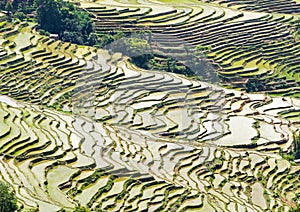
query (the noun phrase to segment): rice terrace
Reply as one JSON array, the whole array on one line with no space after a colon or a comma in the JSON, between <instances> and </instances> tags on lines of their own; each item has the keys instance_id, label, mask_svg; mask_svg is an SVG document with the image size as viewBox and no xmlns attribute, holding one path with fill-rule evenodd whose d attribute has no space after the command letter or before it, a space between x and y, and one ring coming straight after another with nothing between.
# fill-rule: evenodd
<instances>
[{"instance_id":1,"label":"rice terrace","mask_svg":"<svg viewBox=\"0 0 300 212\"><path fill-rule=\"evenodd\" d=\"M194 211L198 212L225 211L300 211L300 0L84 0L0 0L0 212L21 211L83 211L158 211Z\"/></svg>"}]
</instances>

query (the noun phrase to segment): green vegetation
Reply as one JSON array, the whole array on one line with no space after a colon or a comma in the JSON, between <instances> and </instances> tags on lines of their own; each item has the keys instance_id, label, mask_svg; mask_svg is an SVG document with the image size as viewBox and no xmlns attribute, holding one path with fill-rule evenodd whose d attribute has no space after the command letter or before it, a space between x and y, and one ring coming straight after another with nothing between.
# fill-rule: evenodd
<instances>
[{"instance_id":1,"label":"green vegetation","mask_svg":"<svg viewBox=\"0 0 300 212\"><path fill-rule=\"evenodd\" d=\"M13 191L11 186L7 183L3 182L0 181L0 212L12 212L18 209L17 204L17 200L14 191Z\"/></svg>"},{"instance_id":2,"label":"green vegetation","mask_svg":"<svg viewBox=\"0 0 300 212\"><path fill-rule=\"evenodd\" d=\"M5 10L9 12L9 14L8 18L15 17L21 20L24 20L28 18L28 14L34 13L33 12L37 9L33 0L29 0L23 1L19 0L7 1L9 0L5 0L0 2L0 9Z\"/></svg>"},{"instance_id":3,"label":"green vegetation","mask_svg":"<svg viewBox=\"0 0 300 212\"><path fill-rule=\"evenodd\" d=\"M247 93L248 92L257 92L262 91L264 90L264 86L263 86L261 81L258 79L253 78L255 79L250 78L252 79L248 79L246 85L245 85Z\"/></svg>"},{"instance_id":4,"label":"green vegetation","mask_svg":"<svg viewBox=\"0 0 300 212\"><path fill-rule=\"evenodd\" d=\"M293 136L294 139L292 153L295 159L300 159L300 133L297 135L295 132Z\"/></svg>"},{"instance_id":5,"label":"green vegetation","mask_svg":"<svg viewBox=\"0 0 300 212\"><path fill-rule=\"evenodd\" d=\"M100 48L108 48L109 45L114 42L120 39L125 37L126 36L124 32L120 31L112 31L109 33L98 33L98 39L97 44L96 46Z\"/></svg>"},{"instance_id":6,"label":"green vegetation","mask_svg":"<svg viewBox=\"0 0 300 212\"><path fill-rule=\"evenodd\" d=\"M289 153L285 153L281 152L281 156L285 159L289 161L292 165L296 165L294 161L298 159L300 159L300 134L296 134L296 132L294 132L293 135L293 145L291 151Z\"/></svg>"},{"instance_id":7,"label":"green vegetation","mask_svg":"<svg viewBox=\"0 0 300 212\"><path fill-rule=\"evenodd\" d=\"M7 2L5 6L5 9L8 13L8 19L10 22L11 18L11 15L13 7L11 2Z\"/></svg>"},{"instance_id":8,"label":"green vegetation","mask_svg":"<svg viewBox=\"0 0 300 212\"><path fill-rule=\"evenodd\" d=\"M196 77L200 74L194 70L200 70L206 68L202 65L206 64L200 62L197 58L192 55L187 55L187 65L184 65L174 58L170 56L165 56L158 52L154 52L153 45L151 42L151 31L140 31L128 32L116 31L112 31L105 34L98 34L97 47L108 49L112 53L120 52L125 55L129 57L132 63L141 68L149 70L158 70L181 74L191 77ZM209 50L209 48L203 47L204 48L196 47L198 52L205 56Z\"/></svg>"},{"instance_id":9,"label":"green vegetation","mask_svg":"<svg viewBox=\"0 0 300 212\"><path fill-rule=\"evenodd\" d=\"M300 204L298 204L295 208L291 208L290 207L289 212L300 212Z\"/></svg>"},{"instance_id":10,"label":"green vegetation","mask_svg":"<svg viewBox=\"0 0 300 212\"><path fill-rule=\"evenodd\" d=\"M97 37L95 33L93 33L93 22L91 18L87 12L83 11L79 11L72 3L61 0L36 0L37 12L37 18L41 28L42 29L51 33L59 34L61 40L70 42L82 45L95 45L97 42Z\"/></svg>"},{"instance_id":11,"label":"green vegetation","mask_svg":"<svg viewBox=\"0 0 300 212\"><path fill-rule=\"evenodd\" d=\"M13 2L9 1L5 1L0 4L0 8L8 11L8 19L10 20L12 15L20 20L24 20L28 18L28 14L32 15L36 13L36 19L40 26L41 32L42 34L49 35L49 33L58 34L60 39L64 41L70 42L82 45L89 45L91 46L97 44L97 36L94 32L94 28L93 22L89 14L82 10L78 10L71 2L60 0L44 0L24 1L14 0Z\"/></svg>"},{"instance_id":12,"label":"green vegetation","mask_svg":"<svg viewBox=\"0 0 300 212\"><path fill-rule=\"evenodd\" d=\"M112 52L121 52L125 55L130 57L133 63L140 67L145 68L148 61L154 57L153 52L150 45L146 39L140 38L139 36L135 37L133 36L126 37L121 34L117 33L113 38L114 41L110 43L109 48Z\"/></svg>"}]
</instances>

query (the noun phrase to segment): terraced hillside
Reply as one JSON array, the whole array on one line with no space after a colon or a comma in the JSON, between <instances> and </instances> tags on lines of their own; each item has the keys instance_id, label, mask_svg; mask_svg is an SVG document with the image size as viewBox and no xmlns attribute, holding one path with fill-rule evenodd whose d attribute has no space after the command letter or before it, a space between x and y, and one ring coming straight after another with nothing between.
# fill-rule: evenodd
<instances>
[{"instance_id":1,"label":"terraced hillside","mask_svg":"<svg viewBox=\"0 0 300 212\"><path fill-rule=\"evenodd\" d=\"M81 2L81 6L93 14L96 21L96 25L99 32L107 32L114 29L124 31L149 30L153 32L152 44L153 48L158 54L169 55L186 63L184 57L188 46L202 46L211 48L208 58L220 78L221 83L231 88L235 88L244 90L249 79L258 79L257 89L270 94L288 96L299 96L299 66L298 62L299 48L299 40L295 35L295 21L299 20L299 4L290 0L276 1L209 1L210 3L192 0L187 0L182 2L172 1L100 1L95 3ZM198 74L202 72L193 67L193 71Z\"/></svg>"},{"instance_id":2,"label":"terraced hillside","mask_svg":"<svg viewBox=\"0 0 300 212\"><path fill-rule=\"evenodd\" d=\"M153 211L186 210L206 211L215 209L220 211L249 210L260 211L264 209L280 210L280 208L286 210L294 205L291 201L299 191L299 167L292 166L285 160L270 151L245 150L233 148L224 148L208 143L199 145L169 140L157 139L149 135L145 135L146 131L131 130L121 126L106 125L91 120L85 117L64 115L51 110L28 106L2 97L1 110L1 147L1 177L14 184L22 205L26 207L38 206L41 211L52 211L57 210L61 207L68 209L73 207L77 204L88 205L91 209L136 211L149 210Z\"/></svg>"},{"instance_id":3,"label":"terraced hillside","mask_svg":"<svg viewBox=\"0 0 300 212\"><path fill-rule=\"evenodd\" d=\"M262 12L270 12L286 14L299 14L300 12L300 4L296 1L288 1L278 0L272 1L268 0L250 1L239 1L225 0L223 1L216 1L217 3L226 5L228 7L233 7L242 10L248 10ZM214 0L209 0L206 2L214 2Z\"/></svg>"},{"instance_id":4,"label":"terraced hillside","mask_svg":"<svg viewBox=\"0 0 300 212\"><path fill-rule=\"evenodd\" d=\"M0 35L0 158L0 178L11 183L16 191L20 206L24 209L38 207L40 211L57 211L63 208L70 212L76 205L85 205L94 211L286 211L299 204L300 182L300 167L284 159L280 154L291 149L294 132L299 133L299 121L300 101L297 95L297 84L288 84L293 90L282 90L283 97L270 96L264 93L250 94L243 91L227 89L216 85L191 79L181 75L165 72L143 70L131 64L127 58L119 53L111 54L105 50L71 44L39 35L31 23L8 23L2 20ZM126 2L101 2L97 8L83 2L81 6L102 17L110 17L98 23L99 30L114 26L112 22L120 25L122 30L132 30L147 26L154 31L153 38L162 47L157 51L167 50L171 44L177 46L182 36L183 42L176 57L180 58L180 51L186 46L211 40L203 36L187 36L185 31L198 26L207 27L207 35L217 28L216 37L222 31L221 24L249 23L248 30L259 22L278 23L287 28L289 21L285 18L276 21L275 15L237 11L207 3L195 2L191 5L163 5L159 2ZM223 51L221 58L228 56L227 48L236 52L233 40L228 40L228 46L223 48L221 34L218 43L212 48L209 59L213 66L219 66L214 55ZM247 76L233 75L229 84L239 86ZM279 75L267 75L261 79L278 83ZM179 40L171 43L167 36L176 36ZM219 73L227 79L221 65ZM296 55L297 46L293 46L295 51L286 54ZM264 42L263 37L252 41ZM253 57L261 54L253 50ZM287 36L288 43L293 37ZM265 24L264 29L271 30ZM277 67L275 62L272 67Z\"/></svg>"}]
</instances>

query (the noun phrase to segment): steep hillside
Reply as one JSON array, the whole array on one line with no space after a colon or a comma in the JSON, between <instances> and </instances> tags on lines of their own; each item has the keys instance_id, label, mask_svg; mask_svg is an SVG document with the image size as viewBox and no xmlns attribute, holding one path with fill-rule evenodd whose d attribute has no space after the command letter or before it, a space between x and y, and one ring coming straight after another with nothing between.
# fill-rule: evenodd
<instances>
[{"instance_id":1,"label":"steep hillside","mask_svg":"<svg viewBox=\"0 0 300 212\"><path fill-rule=\"evenodd\" d=\"M276 3L252 7L251 12L245 7L239 9L229 1L199 2L186 1L181 3L162 1L105 1L93 3L81 1L81 6L96 16L98 31L105 32L110 30L133 31L147 28L153 31L152 43L159 47L155 51L173 57L185 64L186 57L181 57L187 49L199 45L212 47L206 59L216 72L219 84L214 84L189 78L185 76L167 72L144 70L133 65L128 57L101 49L71 44L39 35L33 23L9 23L2 19L0 34L0 178L12 184L16 191L20 206L24 209L38 207L40 211L56 211L63 209L70 211L77 205L87 206L93 211L286 211L299 205L300 181L300 166L288 160L287 152L291 150L294 132L299 133L300 111L298 72L298 40L292 36L293 22L298 17L287 8L276 8ZM250 78L261 85L264 92L251 93L244 91Z\"/></svg>"}]
</instances>

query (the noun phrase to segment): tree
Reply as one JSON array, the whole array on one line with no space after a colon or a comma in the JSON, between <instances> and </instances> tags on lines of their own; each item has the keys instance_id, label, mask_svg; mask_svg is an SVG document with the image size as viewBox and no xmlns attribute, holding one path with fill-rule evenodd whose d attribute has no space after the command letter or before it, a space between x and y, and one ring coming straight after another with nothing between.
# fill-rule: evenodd
<instances>
[{"instance_id":1,"label":"tree","mask_svg":"<svg viewBox=\"0 0 300 212\"><path fill-rule=\"evenodd\" d=\"M81 45L95 45L97 42L97 36L90 34L94 32L94 24L88 12L82 11L77 10L75 6L71 3L66 1L60 0L36 0L37 10L37 17L40 28L51 33L58 34L60 39L64 41L75 43Z\"/></svg>"},{"instance_id":2,"label":"tree","mask_svg":"<svg viewBox=\"0 0 300 212\"><path fill-rule=\"evenodd\" d=\"M0 1L0 7L1 9L5 9L6 3L7 5L8 0L4 0Z\"/></svg>"},{"instance_id":3,"label":"tree","mask_svg":"<svg viewBox=\"0 0 300 212\"><path fill-rule=\"evenodd\" d=\"M7 2L5 6L5 10L9 12L10 13L12 11L13 7L11 2Z\"/></svg>"},{"instance_id":4,"label":"tree","mask_svg":"<svg viewBox=\"0 0 300 212\"><path fill-rule=\"evenodd\" d=\"M252 79L248 79L247 83L246 84L246 91L249 92L258 92L264 90L264 87L262 83L259 79L255 79L256 78Z\"/></svg>"},{"instance_id":5,"label":"tree","mask_svg":"<svg viewBox=\"0 0 300 212\"><path fill-rule=\"evenodd\" d=\"M36 3L38 7L37 11L38 23L40 24L41 28L52 33L60 33L62 24L60 6L59 1L55 0L37 0Z\"/></svg>"},{"instance_id":6,"label":"tree","mask_svg":"<svg viewBox=\"0 0 300 212\"><path fill-rule=\"evenodd\" d=\"M8 184L4 182L0 182L0 212L12 212L18 209L17 204L17 200L11 186Z\"/></svg>"},{"instance_id":7,"label":"tree","mask_svg":"<svg viewBox=\"0 0 300 212\"><path fill-rule=\"evenodd\" d=\"M7 2L5 6L5 9L8 13L8 20L11 20L11 14L13 7L12 3L11 2Z\"/></svg>"},{"instance_id":8,"label":"tree","mask_svg":"<svg viewBox=\"0 0 300 212\"><path fill-rule=\"evenodd\" d=\"M95 46L93 45L97 44L98 38L96 33L92 33L88 36L87 40L88 44L92 46Z\"/></svg>"},{"instance_id":9,"label":"tree","mask_svg":"<svg viewBox=\"0 0 300 212\"><path fill-rule=\"evenodd\" d=\"M17 10L19 5L19 1L21 0L13 0L12 5L14 10Z\"/></svg>"}]
</instances>

